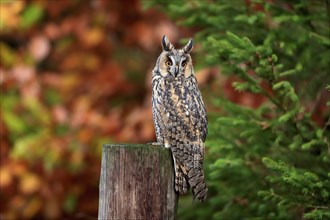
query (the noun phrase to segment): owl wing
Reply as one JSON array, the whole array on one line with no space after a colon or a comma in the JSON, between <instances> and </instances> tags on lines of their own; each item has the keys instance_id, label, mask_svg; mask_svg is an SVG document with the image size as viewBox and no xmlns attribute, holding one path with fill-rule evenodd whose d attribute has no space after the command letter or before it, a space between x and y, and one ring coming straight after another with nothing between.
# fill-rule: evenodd
<instances>
[{"instance_id":1,"label":"owl wing","mask_svg":"<svg viewBox=\"0 0 330 220\"><path fill-rule=\"evenodd\" d=\"M160 74L157 70L153 70L152 89L152 110L154 123L155 127L157 142L163 144L164 144L164 139L166 131L165 127L166 121L165 123L166 118L164 116L165 112L164 111L165 106L164 103L164 93L165 91L164 78L160 76Z\"/></svg>"},{"instance_id":2,"label":"owl wing","mask_svg":"<svg viewBox=\"0 0 330 220\"><path fill-rule=\"evenodd\" d=\"M204 142L205 142L208 131L207 125L208 123L206 110L202 97L200 90L199 90L197 81L196 77L192 75L192 76L187 79L187 89L189 94L187 100L188 98L189 106L188 104L189 109L188 109L191 113L190 119L199 138Z\"/></svg>"},{"instance_id":3,"label":"owl wing","mask_svg":"<svg viewBox=\"0 0 330 220\"><path fill-rule=\"evenodd\" d=\"M187 182L192 189L194 198L204 201L206 197L207 190L204 178L203 167L204 147L204 143L207 133L207 121L206 110L198 87L196 78L192 76L186 79L182 90L174 88L169 102L172 102L168 107L170 114L168 125L169 123L168 135L175 163L179 169L176 168L176 185L180 193L188 191L186 190ZM173 102L176 93L179 98L178 100Z\"/></svg>"}]
</instances>

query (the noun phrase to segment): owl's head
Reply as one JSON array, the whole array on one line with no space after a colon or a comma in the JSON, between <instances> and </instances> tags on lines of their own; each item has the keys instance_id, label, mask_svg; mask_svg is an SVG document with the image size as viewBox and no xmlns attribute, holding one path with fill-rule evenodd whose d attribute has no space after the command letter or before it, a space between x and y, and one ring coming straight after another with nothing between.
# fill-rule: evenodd
<instances>
[{"instance_id":1,"label":"owl's head","mask_svg":"<svg viewBox=\"0 0 330 220\"><path fill-rule=\"evenodd\" d=\"M194 44L193 39L190 39L189 41L183 48L179 49L175 49L171 42L168 39L165 35L164 35L162 39L162 43L163 51L160 56L158 60L158 66L160 74L165 77L165 76L169 77L180 78L184 77L186 78L193 74L193 67L192 60L190 54Z\"/></svg>"}]
</instances>

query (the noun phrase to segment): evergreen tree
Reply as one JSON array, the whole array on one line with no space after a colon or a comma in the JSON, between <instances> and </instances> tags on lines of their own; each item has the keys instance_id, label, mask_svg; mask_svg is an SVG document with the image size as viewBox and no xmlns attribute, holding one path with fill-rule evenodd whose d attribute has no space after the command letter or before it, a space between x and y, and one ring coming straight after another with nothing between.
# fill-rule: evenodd
<instances>
[{"instance_id":1,"label":"evergreen tree","mask_svg":"<svg viewBox=\"0 0 330 220\"><path fill-rule=\"evenodd\" d=\"M220 66L221 72L227 76L234 76L237 80L232 85L238 92L262 95L266 100L256 109L245 107L227 100L223 95L216 95L212 103L221 110L209 114L209 136L206 144L207 152L205 163L209 189L209 196L205 205L192 204L184 198L179 201L179 219L330 219L330 123L328 109L320 115L321 121L316 122L312 117L316 108L310 106L320 104L320 97L330 96L326 88L330 83L330 57L329 53L330 45L330 16L329 1L278 1L228 1L224 0L202 1L145 1L146 6L155 6L167 13L181 25L198 28L195 38L197 42L202 42L198 62L202 67L213 66Z\"/></svg>"}]
</instances>

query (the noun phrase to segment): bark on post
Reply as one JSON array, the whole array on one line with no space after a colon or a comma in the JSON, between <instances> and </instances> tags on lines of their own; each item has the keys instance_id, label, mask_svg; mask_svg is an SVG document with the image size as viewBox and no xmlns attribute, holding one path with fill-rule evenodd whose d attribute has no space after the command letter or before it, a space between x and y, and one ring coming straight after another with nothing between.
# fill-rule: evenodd
<instances>
[{"instance_id":1,"label":"bark on post","mask_svg":"<svg viewBox=\"0 0 330 220\"><path fill-rule=\"evenodd\" d=\"M125 219L175 219L178 197L174 190L174 178L173 163L170 149L162 147L145 144L111 144L103 145L101 171L99 190L99 205L98 220Z\"/></svg>"}]
</instances>

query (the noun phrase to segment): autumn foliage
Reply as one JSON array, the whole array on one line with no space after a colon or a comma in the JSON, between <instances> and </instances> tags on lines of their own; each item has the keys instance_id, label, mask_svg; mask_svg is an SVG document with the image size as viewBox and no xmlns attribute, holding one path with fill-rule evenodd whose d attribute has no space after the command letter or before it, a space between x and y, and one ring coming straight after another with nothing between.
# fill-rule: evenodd
<instances>
[{"instance_id":1,"label":"autumn foliage","mask_svg":"<svg viewBox=\"0 0 330 220\"><path fill-rule=\"evenodd\" d=\"M153 141L155 137L151 112L150 83L151 71L160 50L160 40L165 32L174 41L181 37L177 27L163 15L153 10L144 11L137 0L117 1L0 1L1 17L1 65L0 69L1 105L0 133L1 137L1 194L0 219L21 219L34 218L57 219L64 216L73 217L97 217L99 176L100 170L101 148L103 143L120 142L128 142L141 143Z\"/></svg>"}]
</instances>

